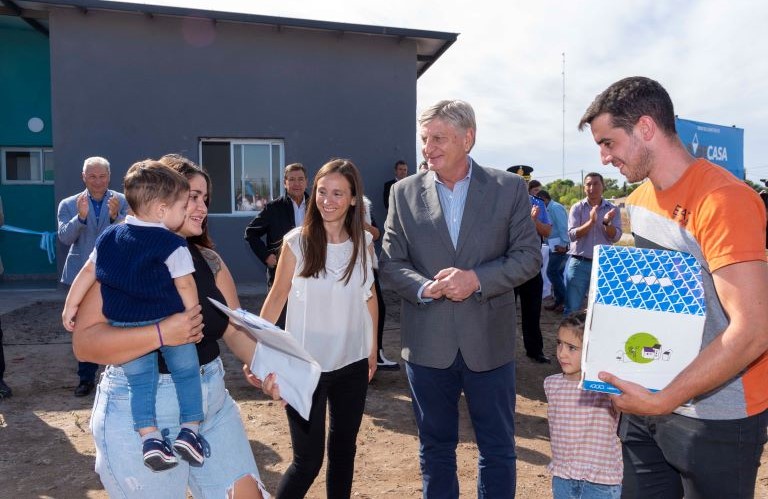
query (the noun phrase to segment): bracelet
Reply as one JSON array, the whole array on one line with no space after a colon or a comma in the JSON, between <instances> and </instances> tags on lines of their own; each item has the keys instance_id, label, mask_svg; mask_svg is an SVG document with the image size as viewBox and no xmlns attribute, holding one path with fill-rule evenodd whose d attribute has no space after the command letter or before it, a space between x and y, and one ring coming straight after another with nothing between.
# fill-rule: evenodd
<instances>
[{"instance_id":1,"label":"bracelet","mask_svg":"<svg viewBox=\"0 0 768 499\"><path fill-rule=\"evenodd\" d=\"M158 335L158 336L160 343L160 348L164 347L164 344L163 339L159 325L159 322L155 323L155 324Z\"/></svg>"}]
</instances>

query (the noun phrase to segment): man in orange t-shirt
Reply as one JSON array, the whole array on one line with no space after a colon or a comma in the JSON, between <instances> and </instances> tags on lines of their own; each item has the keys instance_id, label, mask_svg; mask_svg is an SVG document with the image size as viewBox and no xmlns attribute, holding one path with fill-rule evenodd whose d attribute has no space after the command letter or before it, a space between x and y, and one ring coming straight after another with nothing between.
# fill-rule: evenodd
<instances>
[{"instance_id":1,"label":"man in orange t-shirt","mask_svg":"<svg viewBox=\"0 0 768 499\"><path fill-rule=\"evenodd\" d=\"M599 378L619 388L623 393L612 397L614 406L623 413L619 428L624 458L624 493L629 497L680 498L750 498L754 496L755 481L768 425L768 267L763 246L766 215L760 196L726 170L703 159L692 158L676 134L673 103L660 83L644 77L630 77L616 82L594 99L579 123L580 130L588 124L600 151L602 163L615 165L630 183L649 179L627 198L627 208L637 246L684 251L695 256L701 265L707 312L700 353L667 387L655 393L605 372Z\"/></svg>"}]
</instances>

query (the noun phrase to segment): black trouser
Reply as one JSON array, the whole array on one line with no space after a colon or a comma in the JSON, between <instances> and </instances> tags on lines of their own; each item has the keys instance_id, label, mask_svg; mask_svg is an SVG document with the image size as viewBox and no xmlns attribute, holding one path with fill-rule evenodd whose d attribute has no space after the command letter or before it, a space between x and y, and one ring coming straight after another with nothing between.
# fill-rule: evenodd
<instances>
[{"instance_id":1,"label":"black trouser","mask_svg":"<svg viewBox=\"0 0 768 499\"><path fill-rule=\"evenodd\" d=\"M368 382L368 364L365 358L334 371L322 373L313 397L309 421L304 420L290 405L286 407L293 450L293 461L280 482L276 496L280 499L303 498L321 469L324 457L326 404L328 405L330 418L328 444L328 464L326 474L326 492L329 499L346 499L350 497L353 477L356 451L356 439L363 415Z\"/></svg>"},{"instance_id":2,"label":"black trouser","mask_svg":"<svg viewBox=\"0 0 768 499\"><path fill-rule=\"evenodd\" d=\"M5 362L3 344L3 335L1 323L0 324L0 380L2 380L4 375L5 367Z\"/></svg>"},{"instance_id":3,"label":"black trouser","mask_svg":"<svg viewBox=\"0 0 768 499\"><path fill-rule=\"evenodd\" d=\"M540 326L540 318L542 302L543 284L543 279L540 272L530 280L515 288L515 294L520 300L522 331L526 355L530 357L536 357L543 354L543 341Z\"/></svg>"},{"instance_id":4,"label":"black trouser","mask_svg":"<svg viewBox=\"0 0 768 499\"><path fill-rule=\"evenodd\" d=\"M287 302L286 304L283 308L279 317L275 325L282 329L285 329L286 316L287 312Z\"/></svg>"},{"instance_id":5,"label":"black trouser","mask_svg":"<svg viewBox=\"0 0 768 499\"><path fill-rule=\"evenodd\" d=\"M98 369L99 365L95 363L78 361L78 375L80 383L86 382L90 382L95 383L96 374Z\"/></svg>"},{"instance_id":6,"label":"black trouser","mask_svg":"<svg viewBox=\"0 0 768 499\"><path fill-rule=\"evenodd\" d=\"M377 349L383 349L383 334L386 310L382 292L379 281L377 270L373 270L375 290L377 295L378 309L377 340Z\"/></svg>"},{"instance_id":7,"label":"black trouser","mask_svg":"<svg viewBox=\"0 0 768 499\"><path fill-rule=\"evenodd\" d=\"M622 498L629 499L657 498L662 499L721 499L750 499L754 497L757 473L766 440L766 428L768 424L768 410L756 415L737 420L703 420L690 418L676 414L646 417L623 414L618 429L618 435L622 442L624 469Z\"/></svg>"}]
</instances>

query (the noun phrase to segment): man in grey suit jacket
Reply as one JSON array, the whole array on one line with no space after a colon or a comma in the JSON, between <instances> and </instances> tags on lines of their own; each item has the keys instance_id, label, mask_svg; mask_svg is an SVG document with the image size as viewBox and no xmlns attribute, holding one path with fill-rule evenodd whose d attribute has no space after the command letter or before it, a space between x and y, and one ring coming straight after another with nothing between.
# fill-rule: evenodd
<instances>
[{"instance_id":1,"label":"man in grey suit jacket","mask_svg":"<svg viewBox=\"0 0 768 499\"><path fill-rule=\"evenodd\" d=\"M514 415L515 400L515 330L516 318L514 288L535 276L541 265L540 241L530 216L531 206L525 182L520 176L477 165L468 155L475 141L475 118L471 105L462 101L442 101L423 112L419 119L423 153L430 169L395 183L384 233L380 271L383 284L398 293L402 300L401 327L402 347L419 434L424 497L445 499L459 496L455 451L458 437L458 403L462 390L466 397L480 455L478 498L514 497L515 485Z\"/></svg>"},{"instance_id":2,"label":"man in grey suit jacket","mask_svg":"<svg viewBox=\"0 0 768 499\"><path fill-rule=\"evenodd\" d=\"M110 166L108 161L101 157L91 157L86 159L83 166L82 179L87 189L61 201L58 207L58 239L69 247L60 282L70 286L92 252L97 238L110 224L122 222L126 216L128 205L123 194L108 189L110 178ZM78 362L79 383L74 392L75 396L84 396L89 394L95 386L95 377L98 365L90 362Z\"/></svg>"}]
</instances>

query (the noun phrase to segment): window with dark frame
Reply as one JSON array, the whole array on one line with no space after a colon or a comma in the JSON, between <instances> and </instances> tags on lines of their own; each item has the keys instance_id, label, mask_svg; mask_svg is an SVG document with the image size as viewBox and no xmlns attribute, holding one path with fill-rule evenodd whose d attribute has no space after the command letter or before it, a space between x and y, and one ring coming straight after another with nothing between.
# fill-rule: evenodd
<instances>
[{"instance_id":1,"label":"window with dark frame","mask_svg":"<svg viewBox=\"0 0 768 499\"><path fill-rule=\"evenodd\" d=\"M209 210L210 214L243 214L254 215L261 211L267 202L283 195L284 189L282 178L284 163L284 144L282 140L272 139L201 139L200 144L200 162L210 176L213 185Z\"/></svg>"}]
</instances>

